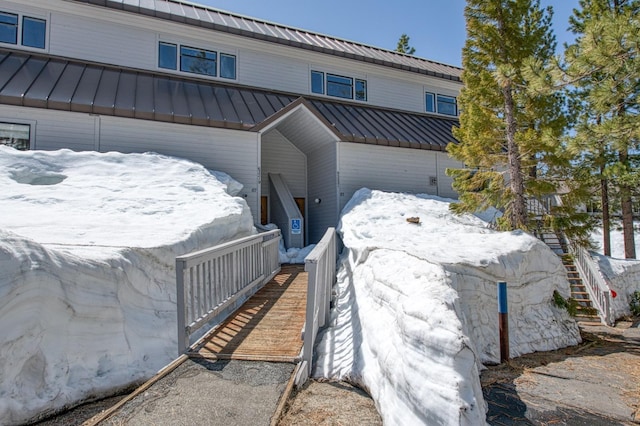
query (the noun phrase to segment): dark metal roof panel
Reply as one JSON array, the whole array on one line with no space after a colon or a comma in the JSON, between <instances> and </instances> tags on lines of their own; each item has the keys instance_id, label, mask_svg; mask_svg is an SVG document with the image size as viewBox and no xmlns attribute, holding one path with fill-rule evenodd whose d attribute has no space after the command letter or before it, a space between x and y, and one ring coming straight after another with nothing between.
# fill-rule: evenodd
<instances>
[{"instance_id":1,"label":"dark metal roof panel","mask_svg":"<svg viewBox=\"0 0 640 426\"><path fill-rule=\"evenodd\" d=\"M206 112L197 84L190 82L183 82L185 96L188 103L188 108L190 112L192 124L196 125L207 126L209 118Z\"/></svg>"},{"instance_id":2,"label":"dark metal roof panel","mask_svg":"<svg viewBox=\"0 0 640 426\"><path fill-rule=\"evenodd\" d=\"M93 113L112 115L114 114L115 100L121 72L116 70L106 69L101 76L100 82L95 95L93 107Z\"/></svg>"},{"instance_id":3,"label":"dark metal roof panel","mask_svg":"<svg viewBox=\"0 0 640 426\"><path fill-rule=\"evenodd\" d=\"M65 68L56 85L50 95L47 104L48 108L64 110L71 110L70 106L71 100L85 68L85 65L74 63L69 63Z\"/></svg>"},{"instance_id":4,"label":"dark metal roof panel","mask_svg":"<svg viewBox=\"0 0 640 426\"><path fill-rule=\"evenodd\" d=\"M87 66L82 76L71 99L71 109L74 111L91 113L93 110L93 105L97 88L99 84L103 69L92 66Z\"/></svg>"},{"instance_id":5,"label":"dark metal roof panel","mask_svg":"<svg viewBox=\"0 0 640 426\"><path fill-rule=\"evenodd\" d=\"M447 144L454 141L451 128L458 123L456 119L380 108L359 104L315 98L308 101L293 95L248 88L228 86L195 78L190 79L95 64L85 64L65 59L0 49L0 103L13 104L161 121L217 127L260 130L294 107L304 105L341 139L347 141L424 149L444 150Z\"/></svg>"},{"instance_id":6,"label":"dark metal roof panel","mask_svg":"<svg viewBox=\"0 0 640 426\"><path fill-rule=\"evenodd\" d=\"M26 92L46 65L46 60L38 58L29 58L5 85L0 93L0 102L8 104L22 105L24 100L24 96Z\"/></svg>"},{"instance_id":7,"label":"dark metal roof panel","mask_svg":"<svg viewBox=\"0 0 640 426\"><path fill-rule=\"evenodd\" d=\"M28 58L24 56L20 56L12 55L5 58L0 65L0 89L4 88L5 85L9 82L22 66L27 59Z\"/></svg>"},{"instance_id":8,"label":"dark metal roof panel","mask_svg":"<svg viewBox=\"0 0 640 426\"><path fill-rule=\"evenodd\" d=\"M444 150L447 144L455 141L451 129L459 122L454 118L447 118L387 109L377 108L361 105L343 104L341 103L314 99L310 103L324 119L335 126L336 130L347 140L380 144L381 145L399 146L422 149Z\"/></svg>"},{"instance_id":9,"label":"dark metal roof panel","mask_svg":"<svg viewBox=\"0 0 640 426\"><path fill-rule=\"evenodd\" d=\"M143 74L138 74L136 80L135 100L134 117L137 118L152 120L154 119L155 103L154 80L151 75Z\"/></svg>"},{"instance_id":10,"label":"dark metal roof panel","mask_svg":"<svg viewBox=\"0 0 640 426\"><path fill-rule=\"evenodd\" d=\"M231 33L296 47L373 63L393 68L435 76L441 78L460 81L462 70L461 68L359 43L265 21L179 0L125 0L119 1L101 0L76 0L74 1L113 8L202 27Z\"/></svg>"},{"instance_id":11,"label":"dark metal roof panel","mask_svg":"<svg viewBox=\"0 0 640 426\"><path fill-rule=\"evenodd\" d=\"M122 72L119 79L114 102L114 115L133 118L135 116L136 96L137 78L137 74L135 73Z\"/></svg>"},{"instance_id":12,"label":"dark metal roof panel","mask_svg":"<svg viewBox=\"0 0 640 426\"><path fill-rule=\"evenodd\" d=\"M48 99L52 91L56 85L66 66L66 63L55 61L48 61L46 65L25 94L23 102L23 106L46 108Z\"/></svg>"},{"instance_id":13,"label":"dark metal roof panel","mask_svg":"<svg viewBox=\"0 0 640 426\"><path fill-rule=\"evenodd\" d=\"M216 125L213 123L221 123L225 121L224 115L216 98L213 91L213 87L206 85L198 85L198 86L205 111L209 121L209 125Z\"/></svg>"},{"instance_id":14,"label":"dark metal roof panel","mask_svg":"<svg viewBox=\"0 0 640 426\"><path fill-rule=\"evenodd\" d=\"M186 124L191 124L191 112L189 108L189 104L185 94L184 81L169 80L169 86L171 91L171 95L173 110L173 120L176 122Z\"/></svg>"}]
</instances>

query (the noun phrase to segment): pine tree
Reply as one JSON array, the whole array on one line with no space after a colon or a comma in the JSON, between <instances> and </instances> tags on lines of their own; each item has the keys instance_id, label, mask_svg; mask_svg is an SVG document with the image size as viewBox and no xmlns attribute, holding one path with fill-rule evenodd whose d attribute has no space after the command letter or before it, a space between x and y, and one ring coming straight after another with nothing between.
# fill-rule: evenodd
<instances>
[{"instance_id":1,"label":"pine tree","mask_svg":"<svg viewBox=\"0 0 640 426\"><path fill-rule=\"evenodd\" d=\"M397 52L405 54L412 55L415 53L415 48L410 46L409 43L410 37L406 34L402 34L397 44L396 51Z\"/></svg>"},{"instance_id":2,"label":"pine tree","mask_svg":"<svg viewBox=\"0 0 640 426\"><path fill-rule=\"evenodd\" d=\"M640 174L635 164L640 146L640 108L639 104L640 84L640 58L638 54L640 43L640 0L580 0L580 10L575 10L570 22L571 28L577 35L576 43L566 47L565 56L566 65L555 79L573 87L572 95L575 105L580 113L580 119L572 145L575 150L582 152L580 166L593 167L595 177L599 179L602 204L605 254L610 254L609 229L608 219L610 195L613 199L612 204L621 210L626 258L636 258L633 219L632 198L640 183Z\"/></svg>"},{"instance_id":3,"label":"pine tree","mask_svg":"<svg viewBox=\"0 0 640 426\"><path fill-rule=\"evenodd\" d=\"M447 171L454 179L453 187L458 191L460 201L451 207L458 212L471 212L493 206L505 211L500 227L504 229L528 229L527 199L555 193L560 182L549 178L555 168L561 168L568 158L559 152L559 140L567 121L561 111L563 100L561 94L537 94L529 92L522 70L527 59L533 57L545 64L552 59L556 44L551 28L552 8L541 9L539 0L468 0L465 10L467 38L463 51L463 88L458 99L461 111L459 128L454 128L454 135L460 143L448 145L450 154L465 164L466 169L451 169Z\"/></svg>"}]
</instances>

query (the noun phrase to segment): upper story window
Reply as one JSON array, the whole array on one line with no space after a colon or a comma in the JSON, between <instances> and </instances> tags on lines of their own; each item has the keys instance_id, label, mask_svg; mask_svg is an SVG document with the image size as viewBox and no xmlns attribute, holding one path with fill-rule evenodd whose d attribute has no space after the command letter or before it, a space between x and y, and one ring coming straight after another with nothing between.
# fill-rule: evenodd
<instances>
[{"instance_id":1,"label":"upper story window","mask_svg":"<svg viewBox=\"0 0 640 426\"><path fill-rule=\"evenodd\" d=\"M185 72L229 79L236 79L236 56L234 55L187 46L172 43L160 42L158 52L158 67L173 70L178 70Z\"/></svg>"},{"instance_id":2,"label":"upper story window","mask_svg":"<svg viewBox=\"0 0 640 426\"><path fill-rule=\"evenodd\" d=\"M311 71L311 91L313 93L337 97L347 99L354 99L360 101L367 101L367 85L366 80L359 79L316 71Z\"/></svg>"},{"instance_id":3,"label":"upper story window","mask_svg":"<svg viewBox=\"0 0 640 426\"><path fill-rule=\"evenodd\" d=\"M17 14L9 13L0 11L0 43L4 43L42 49L46 47L46 20L28 16L21 17Z\"/></svg>"},{"instance_id":4,"label":"upper story window","mask_svg":"<svg viewBox=\"0 0 640 426\"><path fill-rule=\"evenodd\" d=\"M425 97L425 103L426 111L431 112L448 115L455 116L459 115L458 114L456 97L443 95L426 92Z\"/></svg>"},{"instance_id":5,"label":"upper story window","mask_svg":"<svg viewBox=\"0 0 640 426\"><path fill-rule=\"evenodd\" d=\"M19 150L29 150L30 146L30 125L24 124L0 122L0 145L6 145Z\"/></svg>"}]
</instances>

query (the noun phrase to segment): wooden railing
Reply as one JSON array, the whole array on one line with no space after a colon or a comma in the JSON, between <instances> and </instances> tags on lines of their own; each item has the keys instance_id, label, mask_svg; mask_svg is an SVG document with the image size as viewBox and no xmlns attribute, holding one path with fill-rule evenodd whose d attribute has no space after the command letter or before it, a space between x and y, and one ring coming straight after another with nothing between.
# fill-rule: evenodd
<instances>
[{"instance_id":1,"label":"wooden railing","mask_svg":"<svg viewBox=\"0 0 640 426\"><path fill-rule=\"evenodd\" d=\"M336 276L336 252L337 248L336 233L334 228L329 228L321 240L305 259L305 270L308 274L308 286L307 297L306 320L303 335L303 346L302 361L295 381L297 386L304 384L308 379L311 372L314 346L319 328L325 326L329 321L331 292Z\"/></svg>"},{"instance_id":2,"label":"wooden railing","mask_svg":"<svg viewBox=\"0 0 640 426\"><path fill-rule=\"evenodd\" d=\"M609 326L615 323L612 306L612 297L610 289L600 271L598 266L586 248L569 243L569 252L573 255L578 272L597 310L602 321Z\"/></svg>"},{"instance_id":3,"label":"wooden railing","mask_svg":"<svg viewBox=\"0 0 640 426\"><path fill-rule=\"evenodd\" d=\"M558 236L563 238L566 243L570 253L574 258L575 264L580 277L584 283L591 299L594 304L603 323L610 325L615 324L615 319L613 316L611 292L597 264L593 259L588 250L575 244L565 235L559 231L553 230ZM562 206L562 198L558 195L552 195L541 200L533 199L528 200L529 213L537 217L552 214L552 205Z\"/></svg>"},{"instance_id":4,"label":"wooden railing","mask_svg":"<svg viewBox=\"0 0 640 426\"><path fill-rule=\"evenodd\" d=\"M176 262L178 341L179 354L185 353L190 346L190 341L193 334L208 323L216 324L220 322L247 299L275 276L280 270L278 247L281 236L280 229L239 239L199 251L177 257Z\"/></svg>"}]
</instances>

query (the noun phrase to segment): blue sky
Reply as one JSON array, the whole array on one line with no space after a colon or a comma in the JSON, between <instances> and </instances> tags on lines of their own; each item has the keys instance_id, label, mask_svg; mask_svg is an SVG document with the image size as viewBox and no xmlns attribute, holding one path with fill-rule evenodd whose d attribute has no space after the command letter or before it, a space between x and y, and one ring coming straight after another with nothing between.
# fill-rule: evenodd
<instances>
[{"instance_id":1,"label":"blue sky","mask_svg":"<svg viewBox=\"0 0 640 426\"><path fill-rule=\"evenodd\" d=\"M465 0L400 0L390 1L340 0L325 0L321 3L296 0L191 0L197 3L257 18L388 49L394 50L401 33L410 35L410 44L415 47L417 56L457 66L461 66L461 50L466 37L463 11L465 4ZM572 35L566 31L569 17L573 8L578 6L578 0L540 0L543 6L551 5L554 9L554 30L560 47L563 42L573 40Z\"/></svg>"}]
</instances>

